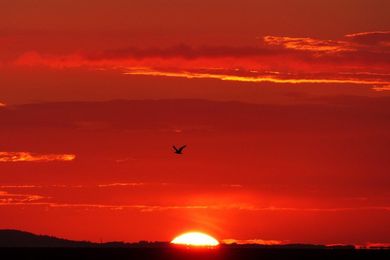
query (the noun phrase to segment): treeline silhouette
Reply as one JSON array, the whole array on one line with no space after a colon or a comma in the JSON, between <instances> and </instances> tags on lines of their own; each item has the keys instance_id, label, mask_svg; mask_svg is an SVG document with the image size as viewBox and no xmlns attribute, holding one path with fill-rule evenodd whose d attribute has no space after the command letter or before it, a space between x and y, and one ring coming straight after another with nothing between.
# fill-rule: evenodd
<instances>
[{"instance_id":1,"label":"treeline silhouette","mask_svg":"<svg viewBox=\"0 0 390 260\"><path fill-rule=\"evenodd\" d=\"M28 232L9 229L7 230L0 230L0 247L60 247L83 248L163 248L172 246L169 242L158 242L140 241L135 243L131 243L116 241L102 243L98 243L87 241L75 241L44 235L38 235ZM221 244L221 248L270 248L276 249L280 248L293 249L355 249L354 245L345 245L329 246L323 245L301 244L268 245L250 244Z\"/></svg>"},{"instance_id":2,"label":"treeline silhouette","mask_svg":"<svg viewBox=\"0 0 390 260\"><path fill-rule=\"evenodd\" d=\"M205 260L210 259L216 260L223 259L250 259L273 260L296 260L347 259L390 259L390 250L377 250L357 249L353 246L332 246L300 244L276 245L240 244L221 244L217 249L203 248L192 248L176 246L172 245L168 242L154 242L142 241L135 243L116 242L98 243L86 241L75 241L43 235L37 235L27 232L16 230L0 230L0 259L20 259L39 260L44 259L67 260L71 259L96 260L134 259L138 260L169 259L175 260L180 259L186 260L199 259Z\"/></svg>"},{"instance_id":3,"label":"treeline silhouette","mask_svg":"<svg viewBox=\"0 0 390 260\"><path fill-rule=\"evenodd\" d=\"M140 241L136 243L128 243L119 241L115 241L103 243L98 243L87 241L77 241L64 239L51 236L43 235L38 235L28 232L16 230L8 229L6 230L0 230L0 247L60 247L83 248L95 248L99 247L110 248L132 248L136 247L140 248L145 247L165 247L170 244L167 242L156 242Z\"/></svg>"}]
</instances>

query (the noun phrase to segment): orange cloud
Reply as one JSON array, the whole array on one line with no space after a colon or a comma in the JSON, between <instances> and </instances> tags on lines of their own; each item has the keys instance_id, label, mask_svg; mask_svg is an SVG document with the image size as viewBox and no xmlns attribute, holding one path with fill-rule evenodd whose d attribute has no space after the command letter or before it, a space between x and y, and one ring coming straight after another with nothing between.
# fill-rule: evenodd
<instances>
[{"instance_id":1,"label":"orange cloud","mask_svg":"<svg viewBox=\"0 0 390 260\"><path fill-rule=\"evenodd\" d=\"M132 187L137 186L143 186L146 184L144 183L111 183L107 184L100 184L97 186L102 188L107 187L124 187L128 186Z\"/></svg>"},{"instance_id":2,"label":"orange cloud","mask_svg":"<svg viewBox=\"0 0 390 260\"><path fill-rule=\"evenodd\" d=\"M382 86L374 86L372 89L379 92L386 91L390 91L390 85L384 85Z\"/></svg>"},{"instance_id":3,"label":"orange cloud","mask_svg":"<svg viewBox=\"0 0 390 260\"><path fill-rule=\"evenodd\" d=\"M39 195L33 194L18 194L10 193L6 191L0 191L0 205L13 204L18 204L22 203L23 204L27 204L32 203L45 198L45 197Z\"/></svg>"},{"instance_id":4,"label":"orange cloud","mask_svg":"<svg viewBox=\"0 0 390 260\"><path fill-rule=\"evenodd\" d=\"M385 47L390 47L390 31L375 31L373 32L363 32L351 34L346 35L346 38L350 41L366 45L377 45Z\"/></svg>"},{"instance_id":5,"label":"orange cloud","mask_svg":"<svg viewBox=\"0 0 390 260\"><path fill-rule=\"evenodd\" d=\"M57 208L94 208L116 210L133 209L145 212L175 210L230 210L249 211L253 212L257 211L270 212L337 212L364 211L390 211L390 206L363 207L335 208L308 208L302 207L298 208L292 207L259 207L253 204L241 203L202 204L183 204L171 205L149 204L116 204L94 203L82 203L50 202L42 200L49 198L44 196L33 194L14 194L4 191L0 191L0 206L43 206Z\"/></svg>"},{"instance_id":6,"label":"orange cloud","mask_svg":"<svg viewBox=\"0 0 390 260\"><path fill-rule=\"evenodd\" d=\"M379 242L375 243L369 242L368 243L361 245L357 245L357 248L362 249L381 249L385 248L390 249L390 243L377 243Z\"/></svg>"},{"instance_id":7,"label":"orange cloud","mask_svg":"<svg viewBox=\"0 0 390 260\"><path fill-rule=\"evenodd\" d=\"M218 205L196 204L192 205L155 205L133 204L117 204L119 205L111 204L87 203L64 203L48 202L42 201L40 202L36 200L39 200L47 198L39 195L19 194L9 194L9 193L0 191L0 206L43 206L57 208L86 208L84 209L93 208L115 210L133 209L138 210L142 212L165 211L170 210L213 210L250 210L253 208L247 205L234 204L228 205L229 204ZM2 199L1 196L5 197L9 197L12 199ZM16 199L12 197L20 197L23 199Z\"/></svg>"},{"instance_id":8,"label":"orange cloud","mask_svg":"<svg viewBox=\"0 0 390 260\"><path fill-rule=\"evenodd\" d=\"M0 152L0 162L43 162L64 161L72 161L77 157L73 154L37 154L26 152Z\"/></svg>"},{"instance_id":9,"label":"orange cloud","mask_svg":"<svg viewBox=\"0 0 390 260\"><path fill-rule=\"evenodd\" d=\"M168 183L154 183L134 182L130 182L128 183L122 182L120 183L108 183L92 185L75 185L62 184L40 185L29 185L25 184L5 185L0 185L0 189L28 189L33 188L31 189L46 188L96 188L94 187L103 188L113 187L117 188L126 187L148 186L164 186L171 185ZM231 187L242 187L239 185L224 185L222 186Z\"/></svg>"},{"instance_id":10,"label":"orange cloud","mask_svg":"<svg viewBox=\"0 0 390 260\"><path fill-rule=\"evenodd\" d=\"M299 84L303 83L316 84L342 84L371 85L377 92L384 86L390 85L390 41L388 32L369 32L365 33L347 35L340 40L324 40L305 37L265 36L262 43L257 46L243 46L239 47L223 46L193 47L185 45L181 45L165 48L139 48L131 47L123 49L91 52L77 52L61 55L33 52L26 52L12 63L17 66L44 66L57 69L83 68L97 70L116 70L121 73L132 75L179 77L192 79L205 78L234 81L253 82L269 82L279 84Z\"/></svg>"},{"instance_id":11,"label":"orange cloud","mask_svg":"<svg viewBox=\"0 0 390 260\"><path fill-rule=\"evenodd\" d=\"M301 78L297 77L293 78L283 78L272 76L265 75L263 76L243 76L223 74L219 74L215 73L182 71L178 72L160 71L149 69L128 68L128 71L124 72L124 74L133 75L159 76L184 78L193 79L216 79L230 81L253 82L266 82L288 84L305 84L309 83L318 84L343 84L378 85L385 85L390 83L390 81L382 81L373 79L362 79L350 77L340 78ZM375 87L375 90L377 90L381 87Z\"/></svg>"},{"instance_id":12,"label":"orange cloud","mask_svg":"<svg viewBox=\"0 0 390 260\"><path fill-rule=\"evenodd\" d=\"M38 185L0 185L0 189L9 188L23 189L28 188L41 188L44 186Z\"/></svg>"},{"instance_id":13,"label":"orange cloud","mask_svg":"<svg viewBox=\"0 0 390 260\"><path fill-rule=\"evenodd\" d=\"M263 41L267 44L275 46L281 46L287 49L291 49L304 51L323 52L332 53L349 51L353 51L355 50L348 42L344 41L322 40L304 37L304 38L287 37L279 36L265 36Z\"/></svg>"}]
</instances>

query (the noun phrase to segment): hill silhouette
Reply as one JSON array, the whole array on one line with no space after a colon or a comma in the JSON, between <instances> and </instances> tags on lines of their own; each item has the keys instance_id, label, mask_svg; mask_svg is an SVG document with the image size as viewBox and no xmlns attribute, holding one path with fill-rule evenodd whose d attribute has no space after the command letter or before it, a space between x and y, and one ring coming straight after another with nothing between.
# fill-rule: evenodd
<instances>
[{"instance_id":1,"label":"hill silhouette","mask_svg":"<svg viewBox=\"0 0 390 260\"><path fill-rule=\"evenodd\" d=\"M75 241L64 239L54 237L45 235L37 235L32 233L16 230L9 229L5 230L0 230L0 247L91 247L97 244L85 241Z\"/></svg>"},{"instance_id":2,"label":"hill silhouette","mask_svg":"<svg viewBox=\"0 0 390 260\"><path fill-rule=\"evenodd\" d=\"M333 246L302 244L273 245L241 244L221 244L218 249L198 248L191 250L189 248L180 246L173 246L168 242L152 242L142 241L135 243L115 242L101 243L97 243L85 241L75 241L44 235L36 235L32 233L16 230L11 230L0 230L0 253L1 259L92 259L96 260L117 259L184 259L188 260L197 259L261 259L265 260L320 259L389 259L390 254L390 250L380 250L356 249L352 246Z\"/></svg>"},{"instance_id":3,"label":"hill silhouette","mask_svg":"<svg viewBox=\"0 0 390 260\"><path fill-rule=\"evenodd\" d=\"M126 248L165 248L170 246L170 242L155 242L141 241L134 243L129 243L118 241L114 241L103 243L98 243L87 241L77 241L59 238L46 235L38 235L28 232L18 230L7 229L3 230L0 230L0 247L58 247L69 248L67 247L76 248ZM222 244L221 247L226 248L255 248L288 249L354 249L354 246L350 245L333 246L306 244L295 244L273 245L247 244Z\"/></svg>"},{"instance_id":4,"label":"hill silhouette","mask_svg":"<svg viewBox=\"0 0 390 260\"><path fill-rule=\"evenodd\" d=\"M38 235L28 232L18 230L6 229L4 230L0 230L0 247L58 247L69 248L67 247L76 248L95 248L99 247L110 248L135 248L133 247L141 248L146 247L150 248L157 247L164 247L170 244L167 242L155 242L141 241L134 243L128 243L120 241L114 241L103 243L98 243L87 241L77 241L59 238L51 236L45 235Z\"/></svg>"}]
</instances>

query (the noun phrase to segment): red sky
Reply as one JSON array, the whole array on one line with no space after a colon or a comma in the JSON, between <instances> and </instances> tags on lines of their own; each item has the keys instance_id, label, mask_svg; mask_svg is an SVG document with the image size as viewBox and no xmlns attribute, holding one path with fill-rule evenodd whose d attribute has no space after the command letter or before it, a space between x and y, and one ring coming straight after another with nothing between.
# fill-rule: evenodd
<instances>
[{"instance_id":1,"label":"red sky","mask_svg":"<svg viewBox=\"0 0 390 260\"><path fill-rule=\"evenodd\" d=\"M186 230L201 230L222 239L317 243L389 243L390 199L389 156L390 134L390 35L389 2L376 0L278 1L123 1L76 1L20 0L0 3L0 228L13 228L74 239L101 240L169 240ZM172 144L188 144L184 155L178 156L172 153Z\"/></svg>"}]
</instances>

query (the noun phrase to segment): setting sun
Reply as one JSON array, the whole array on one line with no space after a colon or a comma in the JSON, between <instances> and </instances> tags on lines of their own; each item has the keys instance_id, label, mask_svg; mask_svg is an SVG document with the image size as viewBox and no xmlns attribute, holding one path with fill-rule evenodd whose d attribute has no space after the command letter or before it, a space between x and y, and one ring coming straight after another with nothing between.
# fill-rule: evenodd
<instances>
[{"instance_id":1,"label":"setting sun","mask_svg":"<svg viewBox=\"0 0 390 260\"><path fill-rule=\"evenodd\" d=\"M172 244L182 245L193 246L215 246L219 245L219 242L214 238L209 235L199 232L189 232L178 236L171 241Z\"/></svg>"}]
</instances>

